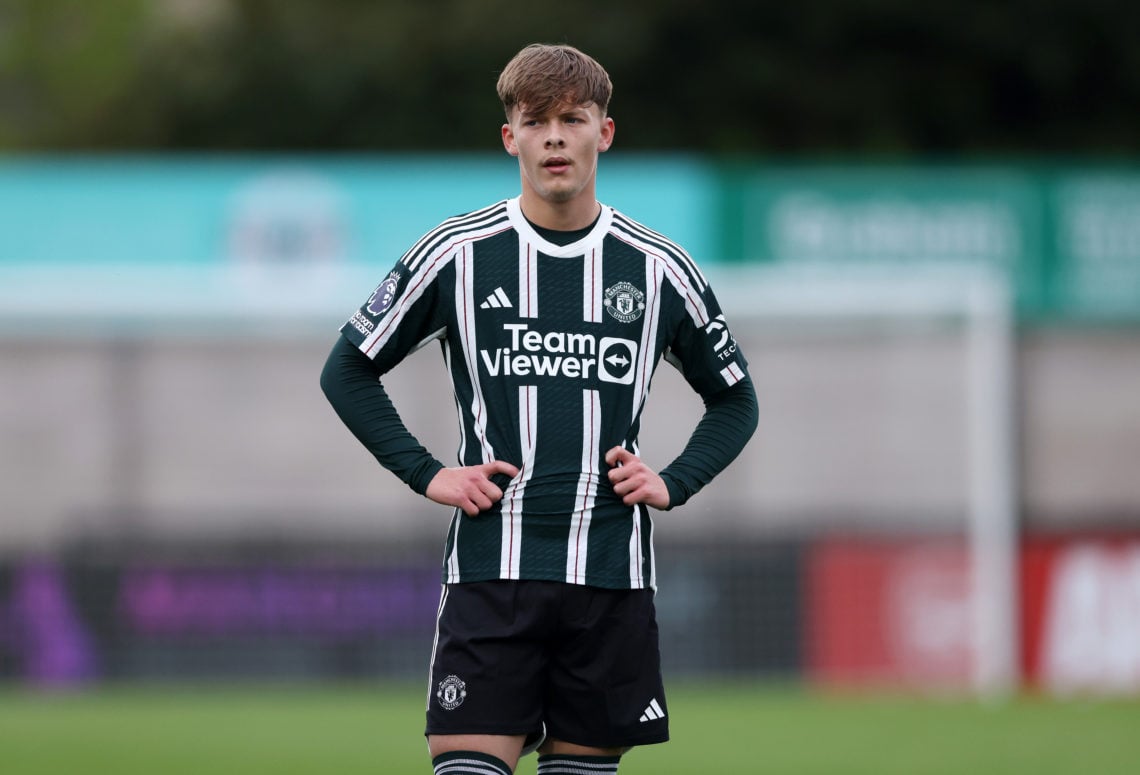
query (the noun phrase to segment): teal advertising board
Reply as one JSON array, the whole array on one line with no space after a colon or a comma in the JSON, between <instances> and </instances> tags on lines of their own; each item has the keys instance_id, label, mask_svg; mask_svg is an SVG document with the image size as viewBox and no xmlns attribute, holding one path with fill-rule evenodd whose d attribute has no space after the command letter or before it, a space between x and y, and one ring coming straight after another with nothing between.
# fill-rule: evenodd
<instances>
[{"instance_id":1,"label":"teal advertising board","mask_svg":"<svg viewBox=\"0 0 1140 775\"><path fill-rule=\"evenodd\" d=\"M518 194L518 166L506 154L411 156L147 156L0 158L0 333L148 333L161 324L167 332L232 331L234 324L274 332L330 329L349 315L419 237L447 218ZM684 243L694 255L710 262L716 248L712 169L684 157L614 156L606 158L602 198L607 202Z\"/></svg>"},{"instance_id":2,"label":"teal advertising board","mask_svg":"<svg viewBox=\"0 0 1140 775\"><path fill-rule=\"evenodd\" d=\"M1140 174L1117 171L1074 171L1051 178L1047 187L1050 249L1046 259L1051 261L1047 290L1051 307L1069 317L1140 320Z\"/></svg>"},{"instance_id":3,"label":"teal advertising board","mask_svg":"<svg viewBox=\"0 0 1140 775\"><path fill-rule=\"evenodd\" d=\"M344 262L389 268L420 236L446 218L471 211L518 193L518 167L510 157L491 154L454 156L282 157L60 157L0 159L0 264L198 265L231 262L307 263ZM607 157L600 198L654 228L667 231L696 255L713 251L710 194L715 188L709 168L682 157L614 157Z\"/></svg>"},{"instance_id":4,"label":"teal advertising board","mask_svg":"<svg viewBox=\"0 0 1140 775\"><path fill-rule=\"evenodd\" d=\"M738 260L793 264L888 265L902 267L924 264L979 263L1000 268L1012 279L1021 306L1039 307L1042 296L1041 257L1043 248L1039 189L1028 176L1000 169L857 167L762 167L729 175L727 189L735 199L735 223L725 223L724 232L733 236L730 251Z\"/></svg>"},{"instance_id":5,"label":"teal advertising board","mask_svg":"<svg viewBox=\"0 0 1140 775\"><path fill-rule=\"evenodd\" d=\"M721 255L731 261L778 264L883 265L905 268L923 264L976 263L999 268L1010 279L1022 319L1119 322L1140 322L1140 172L1121 166L1108 169L1034 166L969 166L779 165L733 164L721 166Z\"/></svg>"},{"instance_id":6,"label":"teal advertising board","mask_svg":"<svg viewBox=\"0 0 1140 775\"><path fill-rule=\"evenodd\" d=\"M235 271L249 293L234 295L231 306L241 307L258 295L256 283L288 275L294 286L272 288L284 302L338 310L384 272L420 235L444 219L518 192L518 168L503 154L482 155L13 157L0 160L0 313L9 319L51 299L60 278L73 278L119 306L148 298L208 316L234 287ZM1129 166L772 164L751 160L712 160L677 154L610 154L601 161L599 198L683 244L700 263L914 267L932 264L979 263L1000 269L1011 281L1021 319L1140 323L1140 170ZM306 272L338 288L334 299L321 298Z\"/></svg>"}]
</instances>

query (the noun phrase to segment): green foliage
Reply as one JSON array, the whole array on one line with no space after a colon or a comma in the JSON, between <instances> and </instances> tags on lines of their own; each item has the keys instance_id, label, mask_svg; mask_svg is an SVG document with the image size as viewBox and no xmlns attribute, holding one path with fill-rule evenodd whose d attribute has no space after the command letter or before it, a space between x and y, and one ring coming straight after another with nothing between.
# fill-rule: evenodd
<instances>
[{"instance_id":1,"label":"green foliage","mask_svg":"<svg viewBox=\"0 0 1140 775\"><path fill-rule=\"evenodd\" d=\"M129 92L142 30L144 0L107 0L98 4L79 0L12 0L0 12L0 143L21 147L50 147L70 144L83 133L97 138L102 126L115 121L110 112Z\"/></svg>"},{"instance_id":2,"label":"green foliage","mask_svg":"<svg viewBox=\"0 0 1140 775\"><path fill-rule=\"evenodd\" d=\"M144 0L9 0L0 9L0 146L13 149L418 150L495 149L501 116L493 91L498 72L515 50L532 41L569 42L595 55L611 71L616 87L613 106L621 149L689 149L714 153L780 153L964 154L1002 152L1136 152L1140 146L1133 122L1140 99L1140 48L1133 44L1140 6L1106 0L1015 0L1000 4L957 0L787 3L722 0L642 0L521 5L503 0Z\"/></svg>"}]
</instances>

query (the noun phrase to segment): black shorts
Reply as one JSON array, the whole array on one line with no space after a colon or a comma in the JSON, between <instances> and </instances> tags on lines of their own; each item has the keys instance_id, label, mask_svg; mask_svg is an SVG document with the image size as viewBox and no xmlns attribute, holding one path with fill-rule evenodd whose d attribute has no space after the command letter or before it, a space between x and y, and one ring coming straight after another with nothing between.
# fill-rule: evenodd
<instances>
[{"instance_id":1,"label":"black shorts","mask_svg":"<svg viewBox=\"0 0 1140 775\"><path fill-rule=\"evenodd\" d=\"M653 592L649 590L614 590L544 581L491 581L448 585L443 590L430 675L426 734L536 735L544 729L549 738L592 747L625 747L668 740L667 706L662 684Z\"/></svg>"}]
</instances>

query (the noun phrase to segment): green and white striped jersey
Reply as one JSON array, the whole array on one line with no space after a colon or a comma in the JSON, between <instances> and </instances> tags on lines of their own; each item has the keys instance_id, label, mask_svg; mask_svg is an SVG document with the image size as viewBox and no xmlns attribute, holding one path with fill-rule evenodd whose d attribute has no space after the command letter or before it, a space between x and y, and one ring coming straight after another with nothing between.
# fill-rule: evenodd
<instances>
[{"instance_id":1,"label":"green and white striped jersey","mask_svg":"<svg viewBox=\"0 0 1140 775\"><path fill-rule=\"evenodd\" d=\"M461 432L459 463L472 466L500 458L519 467L519 475L503 485L502 501L474 518L455 511L447 537L443 574L444 583L505 579L552 580L610 588L655 588L652 524L647 508L625 506L609 485L604 454L618 444L636 453L640 419L656 366L664 356L700 395L710 396L746 378L746 365L706 279L683 248L606 206L592 229L573 244L559 246L543 238L522 215L517 197L446 221L425 235L406 253L341 331L385 372L427 341L440 340L454 391Z\"/></svg>"}]
</instances>

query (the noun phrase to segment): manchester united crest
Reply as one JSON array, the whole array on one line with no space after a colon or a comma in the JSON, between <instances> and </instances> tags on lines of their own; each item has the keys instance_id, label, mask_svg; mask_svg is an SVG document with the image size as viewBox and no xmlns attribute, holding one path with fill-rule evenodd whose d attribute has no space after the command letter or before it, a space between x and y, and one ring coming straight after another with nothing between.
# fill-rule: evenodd
<instances>
[{"instance_id":1,"label":"manchester united crest","mask_svg":"<svg viewBox=\"0 0 1140 775\"><path fill-rule=\"evenodd\" d=\"M603 303L609 314L620 322L627 323L636 321L642 314L645 308L645 294L629 282L622 281L617 283L606 290Z\"/></svg>"},{"instance_id":2,"label":"manchester united crest","mask_svg":"<svg viewBox=\"0 0 1140 775\"><path fill-rule=\"evenodd\" d=\"M442 707L447 710L453 710L462 705L466 697L466 683L455 675L448 675L438 686L436 697Z\"/></svg>"}]
</instances>

